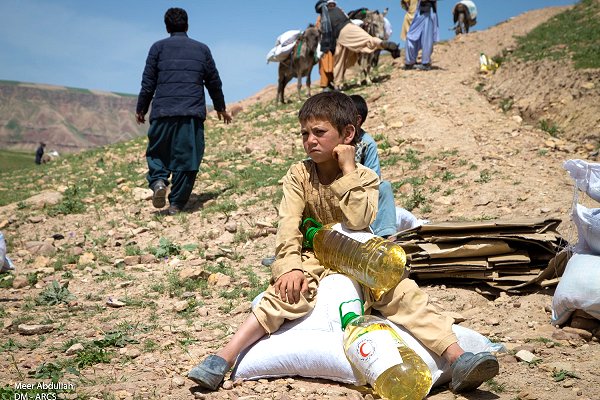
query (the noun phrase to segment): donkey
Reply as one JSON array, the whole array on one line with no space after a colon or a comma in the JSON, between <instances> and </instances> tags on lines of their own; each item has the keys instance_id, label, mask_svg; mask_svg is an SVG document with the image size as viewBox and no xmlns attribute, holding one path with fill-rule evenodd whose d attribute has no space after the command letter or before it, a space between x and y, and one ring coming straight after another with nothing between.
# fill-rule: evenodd
<instances>
[{"instance_id":1,"label":"donkey","mask_svg":"<svg viewBox=\"0 0 600 400\"><path fill-rule=\"evenodd\" d=\"M363 20L362 28L373 37L377 37L385 41L385 22L384 18L388 11L387 7L382 14L377 10L364 10L364 12L358 13L356 17ZM378 65L380 50L376 50L375 52L368 54L360 54L358 60L359 65L364 78L363 81L368 85L372 84L371 69Z\"/></svg>"},{"instance_id":2,"label":"donkey","mask_svg":"<svg viewBox=\"0 0 600 400\"><path fill-rule=\"evenodd\" d=\"M454 29L456 35L468 33L470 28L476 24L477 10L475 4L471 1L461 1L454 5L453 12L453 20L455 24Z\"/></svg>"},{"instance_id":3,"label":"donkey","mask_svg":"<svg viewBox=\"0 0 600 400\"><path fill-rule=\"evenodd\" d=\"M316 56L316 52L319 40L319 30L311 23L298 39L293 49L288 58L279 63L278 72L278 78L277 101L285 104L284 97L284 91L286 86L293 78L297 78L297 86L299 99L301 97L302 77L306 77L306 84L309 98L311 95L311 74L313 67L317 62Z\"/></svg>"}]
</instances>

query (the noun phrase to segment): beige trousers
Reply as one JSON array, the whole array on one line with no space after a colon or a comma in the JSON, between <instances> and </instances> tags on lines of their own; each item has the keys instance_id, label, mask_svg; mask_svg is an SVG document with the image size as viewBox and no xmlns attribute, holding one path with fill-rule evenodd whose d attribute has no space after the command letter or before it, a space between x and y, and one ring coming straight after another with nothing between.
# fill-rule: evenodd
<instances>
[{"instance_id":1,"label":"beige trousers","mask_svg":"<svg viewBox=\"0 0 600 400\"><path fill-rule=\"evenodd\" d=\"M372 307L377 310L386 318L395 323L404 327L427 348L440 356L451 344L458 341L452 330L453 318L441 315L434 306L428 303L428 295L418 287L412 279L403 279L394 289L389 291L378 301L374 300L368 289L363 289L366 310ZM262 299L253 311L260 324L269 334L278 330L285 320L293 320L302 317L314 308L316 301L316 294L319 281L328 275L335 272L321 266L312 252L303 252L302 258L304 271L309 283L309 291L305 297L301 296L300 302L296 304L291 304L284 302L276 295L272 284L268 287Z\"/></svg>"},{"instance_id":2,"label":"beige trousers","mask_svg":"<svg viewBox=\"0 0 600 400\"><path fill-rule=\"evenodd\" d=\"M358 53L364 53L368 54L382 48L381 46L382 40L370 35L360 27L352 23L349 23L343 27L338 36L334 58L334 86L342 86L346 70L355 64L358 58Z\"/></svg>"}]
</instances>

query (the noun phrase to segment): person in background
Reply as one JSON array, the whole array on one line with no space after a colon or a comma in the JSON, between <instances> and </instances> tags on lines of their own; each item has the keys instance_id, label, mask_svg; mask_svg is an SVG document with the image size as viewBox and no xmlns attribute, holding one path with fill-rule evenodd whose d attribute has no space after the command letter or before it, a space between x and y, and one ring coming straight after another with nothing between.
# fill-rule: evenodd
<instances>
[{"instance_id":1,"label":"person in background","mask_svg":"<svg viewBox=\"0 0 600 400\"><path fill-rule=\"evenodd\" d=\"M431 57L433 50L434 43L440 40L439 39L437 9L437 0L419 0L414 17L406 36L405 69L411 69L415 68L427 71L431 69ZM416 64L419 51L421 49L421 64Z\"/></svg>"},{"instance_id":2,"label":"person in background","mask_svg":"<svg viewBox=\"0 0 600 400\"><path fill-rule=\"evenodd\" d=\"M315 7L315 10L318 15L315 25L321 34L320 49L322 54L319 60L320 86L323 90L333 90L334 53L336 45L336 39L333 32L327 9L329 2L318 1Z\"/></svg>"},{"instance_id":3,"label":"person in background","mask_svg":"<svg viewBox=\"0 0 600 400\"><path fill-rule=\"evenodd\" d=\"M149 186L153 191L152 205L160 209L166 205L166 190L171 176L171 190L168 197L169 203L168 214L173 215L181 211L189 200L205 149L204 132L204 121L206 117L206 107L204 89L206 87L219 117L227 124L233 120L227 111L218 71L208 46L187 36L188 18L186 11L180 8L169 8L165 14L164 20L169 37L152 44L146 62L136 109L136 119L138 124L143 124L151 103L152 107L146 155L148 166L148 178Z\"/></svg>"},{"instance_id":4,"label":"person in background","mask_svg":"<svg viewBox=\"0 0 600 400\"><path fill-rule=\"evenodd\" d=\"M304 149L309 158L291 165L283 180L283 195L279 209L279 221L276 242L276 259L271 268L272 275L269 286L256 306L224 347L207 357L189 371L188 378L200 386L214 391L218 389L230 368L234 365L240 353L264 336L277 331L285 321L301 318L313 309L317 300L317 290L320 280L334 272L320 263L313 250L303 247L303 233L300 228L301 221L310 217L324 224L342 222L350 230L366 230L376 217L379 179L374 171L355 162L356 124L357 111L351 99L343 93L334 91L320 93L308 98L298 113ZM380 297L375 297L368 287L363 287L365 310L372 308L379 311L384 318L404 327L425 346L452 365L451 389L457 393L472 390L499 372L498 360L489 352L474 353L464 352L452 330L453 318L440 314L428 300L428 296L413 280L406 278Z\"/></svg>"},{"instance_id":5,"label":"person in background","mask_svg":"<svg viewBox=\"0 0 600 400\"><path fill-rule=\"evenodd\" d=\"M35 158L35 163L38 165L42 164L43 160L44 150L46 145L44 142L40 142L40 143L36 151Z\"/></svg>"},{"instance_id":6,"label":"person in background","mask_svg":"<svg viewBox=\"0 0 600 400\"><path fill-rule=\"evenodd\" d=\"M380 179L378 201L378 210L375 220L371 226L374 234L386 238L397 232L396 215L396 210L391 182L387 181L381 180L381 172L376 141L361 127L368 115L368 107L366 102L362 96L356 94L350 96L358 112L356 153L355 161L371 169L376 172Z\"/></svg>"},{"instance_id":7,"label":"person in background","mask_svg":"<svg viewBox=\"0 0 600 400\"><path fill-rule=\"evenodd\" d=\"M406 41L406 36L414 17L419 0L401 0L401 6L406 12L403 22L401 33L401 39Z\"/></svg>"},{"instance_id":8,"label":"person in background","mask_svg":"<svg viewBox=\"0 0 600 400\"><path fill-rule=\"evenodd\" d=\"M397 58L399 55L398 45L396 43L371 36L362 28L352 23L349 17L337 5L336 1L332 0L320 0L315 4L315 9L321 16L322 22L326 18L330 21L332 32L335 39L334 63L333 68L333 80L335 90L343 90L343 85L345 73L348 68L355 64L358 58L358 53L372 53L377 50L382 49L387 50L391 53L393 58Z\"/></svg>"}]
</instances>

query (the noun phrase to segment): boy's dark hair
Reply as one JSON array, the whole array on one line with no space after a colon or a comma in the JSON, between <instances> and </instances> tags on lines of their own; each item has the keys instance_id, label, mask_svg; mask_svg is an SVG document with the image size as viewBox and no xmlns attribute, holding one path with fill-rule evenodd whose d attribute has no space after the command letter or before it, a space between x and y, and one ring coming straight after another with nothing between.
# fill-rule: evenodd
<instances>
[{"instance_id":1,"label":"boy's dark hair","mask_svg":"<svg viewBox=\"0 0 600 400\"><path fill-rule=\"evenodd\" d=\"M302 106L298 114L298 118L301 123L314 119L324 119L331 123L337 130L341 136L347 125L353 125L356 129L356 117L358 113L354 104L350 97L340 92L333 92L323 92L310 97ZM356 134L351 144L356 143L357 136Z\"/></svg>"},{"instance_id":2,"label":"boy's dark hair","mask_svg":"<svg viewBox=\"0 0 600 400\"><path fill-rule=\"evenodd\" d=\"M351 100L353 101L358 113L356 114L361 116L362 124L366 121L368 113L368 107L366 102L363 97L357 94L355 94L350 96Z\"/></svg>"},{"instance_id":3,"label":"boy's dark hair","mask_svg":"<svg viewBox=\"0 0 600 400\"><path fill-rule=\"evenodd\" d=\"M169 33L182 32L187 32L188 28L188 18L187 14L185 10L181 8L170 8L165 12L164 20L166 28Z\"/></svg>"}]
</instances>

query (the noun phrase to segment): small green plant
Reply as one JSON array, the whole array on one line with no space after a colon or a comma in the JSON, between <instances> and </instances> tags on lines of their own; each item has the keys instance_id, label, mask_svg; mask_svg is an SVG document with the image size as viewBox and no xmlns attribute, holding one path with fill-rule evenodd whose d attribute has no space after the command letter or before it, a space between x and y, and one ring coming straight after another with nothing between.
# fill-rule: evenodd
<instances>
[{"instance_id":1,"label":"small green plant","mask_svg":"<svg viewBox=\"0 0 600 400\"><path fill-rule=\"evenodd\" d=\"M420 166L421 162L421 161L418 157L419 153L416 151L412 149L408 149L405 155L404 156L405 161L407 161L410 165L410 169L416 169Z\"/></svg>"},{"instance_id":2,"label":"small green plant","mask_svg":"<svg viewBox=\"0 0 600 400\"><path fill-rule=\"evenodd\" d=\"M116 331L111 331L105 334L104 338L93 342L94 345L101 348L112 347L116 347L120 348L125 346L130 343L136 344L140 342L139 341L129 336L127 333L120 330L114 330Z\"/></svg>"},{"instance_id":3,"label":"small green plant","mask_svg":"<svg viewBox=\"0 0 600 400\"><path fill-rule=\"evenodd\" d=\"M174 243L167 238L161 237L159 241L158 247L149 248L150 253L151 253L156 257L160 259L172 256L178 255L181 249L180 246Z\"/></svg>"},{"instance_id":4,"label":"small green plant","mask_svg":"<svg viewBox=\"0 0 600 400\"><path fill-rule=\"evenodd\" d=\"M377 147L382 150L384 150L388 149L392 147L387 138L385 136L382 140L377 143Z\"/></svg>"},{"instance_id":5,"label":"small green plant","mask_svg":"<svg viewBox=\"0 0 600 400\"><path fill-rule=\"evenodd\" d=\"M492 172L486 169L480 171L480 176L479 178L475 180L475 182L480 183L487 183L491 181L492 173Z\"/></svg>"},{"instance_id":6,"label":"small green plant","mask_svg":"<svg viewBox=\"0 0 600 400\"><path fill-rule=\"evenodd\" d=\"M489 379L491 380L486 381L486 383L489 387L492 392L497 393L501 393L505 391L506 389L505 385L498 382L493 379Z\"/></svg>"},{"instance_id":7,"label":"small green plant","mask_svg":"<svg viewBox=\"0 0 600 400\"><path fill-rule=\"evenodd\" d=\"M85 211L85 205L82 200L82 195L80 190L78 186L70 186L64 193L63 198L61 202L55 206L49 208L48 213L51 216L55 216L61 214L67 215L70 214L76 214L81 213Z\"/></svg>"},{"instance_id":8,"label":"small green plant","mask_svg":"<svg viewBox=\"0 0 600 400\"><path fill-rule=\"evenodd\" d=\"M0 345L0 352L9 352L17 350L24 347L23 345L17 342L16 342L11 338L9 338L4 344Z\"/></svg>"},{"instance_id":9,"label":"small green plant","mask_svg":"<svg viewBox=\"0 0 600 400\"><path fill-rule=\"evenodd\" d=\"M64 375L63 366L58 363L49 362L47 363L42 363L36 370L34 374L34 378L39 379L49 379L55 383L59 381ZM68 372L75 372L74 368L73 370ZM80 374L77 370L75 374Z\"/></svg>"},{"instance_id":10,"label":"small green plant","mask_svg":"<svg viewBox=\"0 0 600 400\"><path fill-rule=\"evenodd\" d=\"M505 98L500 100L500 107L504 113L505 113L511 110L514 104L514 100L511 98Z\"/></svg>"},{"instance_id":11,"label":"small green plant","mask_svg":"<svg viewBox=\"0 0 600 400\"><path fill-rule=\"evenodd\" d=\"M480 92L484 89L485 85L486 84L479 82L481 83L479 83L475 86L475 90L478 92Z\"/></svg>"},{"instance_id":12,"label":"small green plant","mask_svg":"<svg viewBox=\"0 0 600 400\"><path fill-rule=\"evenodd\" d=\"M38 281L37 273L33 272L34 273L29 273L26 275L29 287L30 286L34 286Z\"/></svg>"},{"instance_id":13,"label":"small green plant","mask_svg":"<svg viewBox=\"0 0 600 400\"><path fill-rule=\"evenodd\" d=\"M555 370L553 373L553 378L555 382L559 382L564 380L569 377L570 378L580 379L580 377L574 372L561 369L562 370Z\"/></svg>"},{"instance_id":14,"label":"small green plant","mask_svg":"<svg viewBox=\"0 0 600 400\"><path fill-rule=\"evenodd\" d=\"M158 343L151 339L146 339L143 343L143 350L146 352L152 352L159 349L160 347L160 345Z\"/></svg>"},{"instance_id":15,"label":"small green plant","mask_svg":"<svg viewBox=\"0 0 600 400\"><path fill-rule=\"evenodd\" d=\"M551 121L544 119L543 119L539 121L540 127L540 129L547 133L551 136L557 138L560 132L560 131L559 127L554 123Z\"/></svg>"},{"instance_id":16,"label":"small green plant","mask_svg":"<svg viewBox=\"0 0 600 400\"><path fill-rule=\"evenodd\" d=\"M68 289L68 281L63 285L56 281L52 281L38 296L36 300L36 304L41 305L57 305L61 303L67 304L71 301L77 299Z\"/></svg>"},{"instance_id":17,"label":"small green plant","mask_svg":"<svg viewBox=\"0 0 600 400\"><path fill-rule=\"evenodd\" d=\"M404 208L409 211L411 211L416 208L417 208L421 205L426 202L426 197L423 195L422 190L414 188L413 191L412 195L405 201L404 202Z\"/></svg>"},{"instance_id":18,"label":"small green plant","mask_svg":"<svg viewBox=\"0 0 600 400\"><path fill-rule=\"evenodd\" d=\"M89 366L101 363L110 363L112 353L103 348L93 345L84 348L82 351L78 352L73 362L76 367L82 369Z\"/></svg>"},{"instance_id":19,"label":"small green plant","mask_svg":"<svg viewBox=\"0 0 600 400\"><path fill-rule=\"evenodd\" d=\"M449 171L445 171L441 178L443 182L446 182L452 180L456 178L456 175Z\"/></svg>"}]
</instances>

